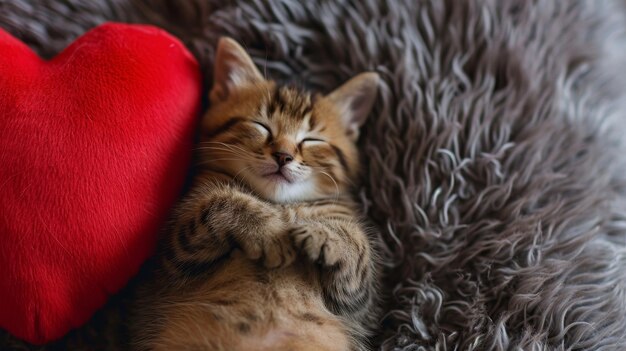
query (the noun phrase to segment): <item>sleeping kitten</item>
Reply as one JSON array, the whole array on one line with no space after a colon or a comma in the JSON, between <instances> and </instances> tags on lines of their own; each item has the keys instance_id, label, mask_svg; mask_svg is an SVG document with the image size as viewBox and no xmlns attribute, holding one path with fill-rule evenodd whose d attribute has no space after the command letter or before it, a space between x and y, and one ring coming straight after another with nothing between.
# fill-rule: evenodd
<instances>
[{"instance_id":1,"label":"sleeping kitten","mask_svg":"<svg viewBox=\"0 0 626 351\"><path fill-rule=\"evenodd\" d=\"M359 165L355 143L359 128L369 113L377 93L378 74L361 73L327 96L317 96L265 80L243 49L231 39L221 39L218 45L213 88L210 94L211 107L203 120L198 174L192 189L175 211L170 235L166 240L159 280L149 291L151 302L145 302L135 327L135 344L139 349L160 350L273 350L361 350L366 348L364 340L376 316L375 266L371 240L360 220L349 191L357 177Z\"/></svg>"}]
</instances>

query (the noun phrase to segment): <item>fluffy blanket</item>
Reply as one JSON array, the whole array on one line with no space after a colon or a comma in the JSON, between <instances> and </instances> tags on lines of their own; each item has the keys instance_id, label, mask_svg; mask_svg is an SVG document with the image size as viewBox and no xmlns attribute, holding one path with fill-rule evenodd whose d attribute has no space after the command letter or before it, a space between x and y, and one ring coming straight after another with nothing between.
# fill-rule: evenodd
<instances>
[{"instance_id":1,"label":"fluffy blanket","mask_svg":"<svg viewBox=\"0 0 626 351\"><path fill-rule=\"evenodd\" d=\"M0 25L26 42L42 55L49 58L89 28L108 20L157 24L181 38L200 60L209 83L216 38L226 34L245 44L257 63L276 79L291 78L325 92L358 72L375 69L385 79L376 106L360 142L367 168L359 194L364 211L381 227L384 242L386 307L374 344L383 350L626 350L626 167L623 138L626 110L623 104L625 21L623 4L617 1L491 0L322 0L318 1L274 0L215 1L207 0L0 0ZM45 349L117 349L126 337L122 324L128 292L123 292L106 307L114 313L101 313L87 326ZM0 348L28 348L6 335L1 335Z\"/></svg>"}]
</instances>

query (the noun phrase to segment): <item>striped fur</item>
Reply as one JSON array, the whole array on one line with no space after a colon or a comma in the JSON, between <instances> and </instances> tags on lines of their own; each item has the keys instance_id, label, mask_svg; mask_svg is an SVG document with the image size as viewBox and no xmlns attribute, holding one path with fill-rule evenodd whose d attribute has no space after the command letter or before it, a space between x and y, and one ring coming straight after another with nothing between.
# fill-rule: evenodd
<instances>
[{"instance_id":1,"label":"striped fur","mask_svg":"<svg viewBox=\"0 0 626 351\"><path fill-rule=\"evenodd\" d=\"M317 96L263 79L245 56L235 60L247 70L235 72L237 85L232 87L228 76L217 79L211 95L212 105L204 119L199 154L198 172L193 188L175 211L168 234L164 240L159 273L152 286L146 287L144 303L139 309L134 334L136 349L173 350L364 350L369 330L376 318L376 266L372 242L349 194L358 174L358 155L350 129L354 120L341 115L351 113L338 97L349 99L362 93L361 85L374 82L371 75L355 78L345 86L328 96ZM291 161L280 167L274 154L289 155ZM229 55L242 54L243 50L232 46Z\"/></svg>"}]
</instances>

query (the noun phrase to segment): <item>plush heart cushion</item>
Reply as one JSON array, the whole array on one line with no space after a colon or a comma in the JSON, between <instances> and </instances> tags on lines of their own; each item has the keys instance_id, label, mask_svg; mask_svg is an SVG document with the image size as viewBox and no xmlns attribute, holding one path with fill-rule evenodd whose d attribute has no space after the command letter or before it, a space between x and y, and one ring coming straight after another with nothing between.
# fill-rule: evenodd
<instances>
[{"instance_id":1,"label":"plush heart cushion","mask_svg":"<svg viewBox=\"0 0 626 351\"><path fill-rule=\"evenodd\" d=\"M86 322L111 294L122 288L153 250L159 229L181 190L190 160L194 126L200 103L201 77L197 63L180 42L160 29L139 25L105 24L85 34L52 60L45 62L21 42L0 29L0 327L32 343L44 343L63 336L67 331Z\"/></svg>"}]
</instances>

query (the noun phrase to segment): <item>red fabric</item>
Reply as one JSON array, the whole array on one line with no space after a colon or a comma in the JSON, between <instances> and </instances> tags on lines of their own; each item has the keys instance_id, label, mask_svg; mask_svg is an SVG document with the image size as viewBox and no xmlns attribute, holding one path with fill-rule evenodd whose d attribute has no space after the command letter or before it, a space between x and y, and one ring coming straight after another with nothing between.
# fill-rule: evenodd
<instances>
[{"instance_id":1,"label":"red fabric","mask_svg":"<svg viewBox=\"0 0 626 351\"><path fill-rule=\"evenodd\" d=\"M190 160L194 126L200 103L201 82L198 64L180 42L165 32L150 26L116 24L106 24L89 31L51 61L43 61L25 45L0 29L0 326L20 338L39 344L56 339L87 321L109 296L124 286L154 249L158 230L181 189Z\"/></svg>"}]
</instances>

